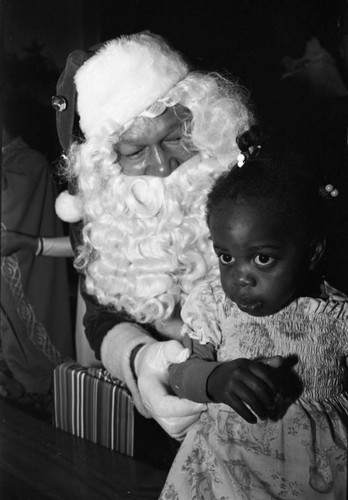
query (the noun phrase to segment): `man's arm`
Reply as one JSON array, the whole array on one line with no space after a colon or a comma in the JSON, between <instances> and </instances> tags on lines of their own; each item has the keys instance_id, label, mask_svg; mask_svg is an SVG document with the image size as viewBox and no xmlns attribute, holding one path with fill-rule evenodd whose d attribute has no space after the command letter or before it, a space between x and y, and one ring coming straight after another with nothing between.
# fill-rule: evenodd
<instances>
[{"instance_id":1,"label":"man's arm","mask_svg":"<svg viewBox=\"0 0 348 500\"><path fill-rule=\"evenodd\" d=\"M96 358L103 361L101 357L101 346L106 335L117 325L122 322L128 322L132 321L130 317L125 314L112 311L106 307L100 305L94 297L86 292L84 284L84 276L81 274L81 294L86 306L86 311L83 320L84 327L86 336L91 348L95 353ZM81 241L81 236L82 222L78 222L70 225L70 237L72 246L75 252Z\"/></svg>"},{"instance_id":2,"label":"man's arm","mask_svg":"<svg viewBox=\"0 0 348 500\"><path fill-rule=\"evenodd\" d=\"M86 311L83 319L83 323L87 339L97 359L101 360L101 347L104 339L107 334L112 328L121 323L131 321L125 314L115 312L109 310L105 307L100 305L93 296L89 295L85 290L84 283L84 277L81 275L81 294L86 306Z\"/></svg>"},{"instance_id":3,"label":"man's arm","mask_svg":"<svg viewBox=\"0 0 348 500\"><path fill-rule=\"evenodd\" d=\"M167 393L168 366L170 362L175 362L185 351L181 344L172 340L165 342L157 342L159 335L151 325L138 325L128 315L111 311L101 305L82 288L82 296L86 304L86 310L84 321L86 336L92 348L110 374L124 381L132 394L134 402L139 412L145 416L155 418L162 427L172 436L178 439L182 437L191 423L197 419L204 406L186 400L185 402ZM74 249L78 244L81 224L74 224L71 228L71 238ZM176 320L175 327L179 330L179 324Z\"/></svg>"},{"instance_id":4,"label":"man's arm","mask_svg":"<svg viewBox=\"0 0 348 500\"><path fill-rule=\"evenodd\" d=\"M140 346L148 345L155 343L158 336L155 329L149 325L138 325L130 316L125 313L113 311L99 304L95 298L86 292L84 284L84 276L81 276L81 294L86 306L86 311L83 320L86 337L97 359L101 360L103 365L111 375L125 382L131 393L137 408L143 415L149 417L151 413L144 406L140 395L134 366L135 356ZM81 234L82 222L71 224L70 233L72 246L75 250L81 241Z\"/></svg>"}]
</instances>

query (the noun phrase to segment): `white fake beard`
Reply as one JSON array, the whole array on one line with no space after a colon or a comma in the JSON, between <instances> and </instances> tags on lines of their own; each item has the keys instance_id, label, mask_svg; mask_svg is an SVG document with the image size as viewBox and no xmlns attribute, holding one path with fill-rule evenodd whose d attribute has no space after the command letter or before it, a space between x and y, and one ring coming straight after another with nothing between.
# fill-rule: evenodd
<instances>
[{"instance_id":1,"label":"white fake beard","mask_svg":"<svg viewBox=\"0 0 348 500\"><path fill-rule=\"evenodd\" d=\"M101 304L107 305L118 311L125 311L135 318L138 322L149 323L170 318L176 306L182 306L192 287L212 270L217 268L217 259L213 251L205 216L205 207L206 197L215 178L227 168L211 159L203 160L198 154L180 166L167 178L147 176L134 177L121 174L107 183L101 199L102 214L90 222L87 236L93 251L93 258L87 267L86 278L87 291L95 295Z\"/></svg>"}]
</instances>

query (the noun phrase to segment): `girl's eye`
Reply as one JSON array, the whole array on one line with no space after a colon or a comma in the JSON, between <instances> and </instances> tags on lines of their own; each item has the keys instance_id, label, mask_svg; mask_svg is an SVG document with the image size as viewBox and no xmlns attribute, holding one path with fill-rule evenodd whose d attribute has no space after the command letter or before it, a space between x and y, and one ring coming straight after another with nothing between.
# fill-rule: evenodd
<instances>
[{"instance_id":1,"label":"girl's eye","mask_svg":"<svg viewBox=\"0 0 348 500\"><path fill-rule=\"evenodd\" d=\"M257 266L262 267L270 266L275 260L275 259L267 255L263 254L259 254L255 256L253 260Z\"/></svg>"},{"instance_id":2,"label":"girl's eye","mask_svg":"<svg viewBox=\"0 0 348 500\"><path fill-rule=\"evenodd\" d=\"M221 263L225 265L228 264L232 263L234 259L233 258L231 255L227 254L219 254L218 257Z\"/></svg>"}]
</instances>

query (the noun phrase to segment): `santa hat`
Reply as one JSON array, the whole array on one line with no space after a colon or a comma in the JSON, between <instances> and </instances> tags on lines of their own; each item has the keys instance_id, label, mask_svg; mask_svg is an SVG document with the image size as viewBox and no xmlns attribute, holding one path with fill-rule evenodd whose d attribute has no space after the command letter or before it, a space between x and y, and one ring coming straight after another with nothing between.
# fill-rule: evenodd
<instances>
[{"instance_id":1,"label":"santa hat","mask_svg":"<svg viewBox=\"0 0 348 500\"><path fill-rule=\"evenodd\" d=\"M52 104L57 113L57 131L63 149L67 150L71 144L76 126L76 109L79 116L79 126L86 139L103 134L111 122L114 127L124 127L159 99L167 94L172 87L186 76L190 68L181 55L172 49L162 37L146 31L138 34L123 36L99 45L87 51L76 51L69 55L66 66L57 84L57 96L52 98ZM59 217L68 222L74 222L81 218L77 200L63 192L56 204L56 211Z\"/></svg>"},{"instance_id":2,"label":"santa hat","mask_svg":"<svg viewBox=\"0 0 348 500\"><path fill-rule=\"evenodd\" d=\"M124 36L108 42L92 57L85 62L77 72L75 76L75 81L77 92L77 110L80 117L80 127L86 138L102 134L109 122L121 127L127 124L160 98L166 95L173 86L186 76L189 70L188 66L179 53L171 49L162 37L145 32L139 34Z\"/></svg>"}]
</instances>

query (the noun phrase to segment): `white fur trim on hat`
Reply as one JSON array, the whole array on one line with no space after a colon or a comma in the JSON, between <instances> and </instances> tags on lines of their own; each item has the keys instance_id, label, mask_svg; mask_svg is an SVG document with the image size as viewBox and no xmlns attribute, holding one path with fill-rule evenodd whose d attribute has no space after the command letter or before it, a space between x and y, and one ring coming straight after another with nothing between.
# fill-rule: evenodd
<instances>
[{"instance_id":1,"label":"white fur trim on hat","mask_svg":"<svg viewBox=\"0 0 348 500\"><path fill-rule=\"evenodd\" d=\"M77 108L80 118L80 126L86 138L103 133L104 126L111 123L116 126L123 126L144 111L159 98L164 96L175 84L186 76L189 70L188 66L180 54L171 49L162 38L147 32L126 36L107 42L97 53L82 65L75 75L75 80L77 91Z\"/></svg>"},{"instance_id":2,"label":"white fur trim on hat","mask_svg":"<svg viewBox=\"0 0 348 500\"><path fill-rule=\"evenodd\" d=\"M72 223L80 221L82 218L82 213L80 200L75 196L68 193L68 191L63 191L57 198L55 204L55 209L56 213L60 219L66 222Z\"/></svg>"}]
</instances>

